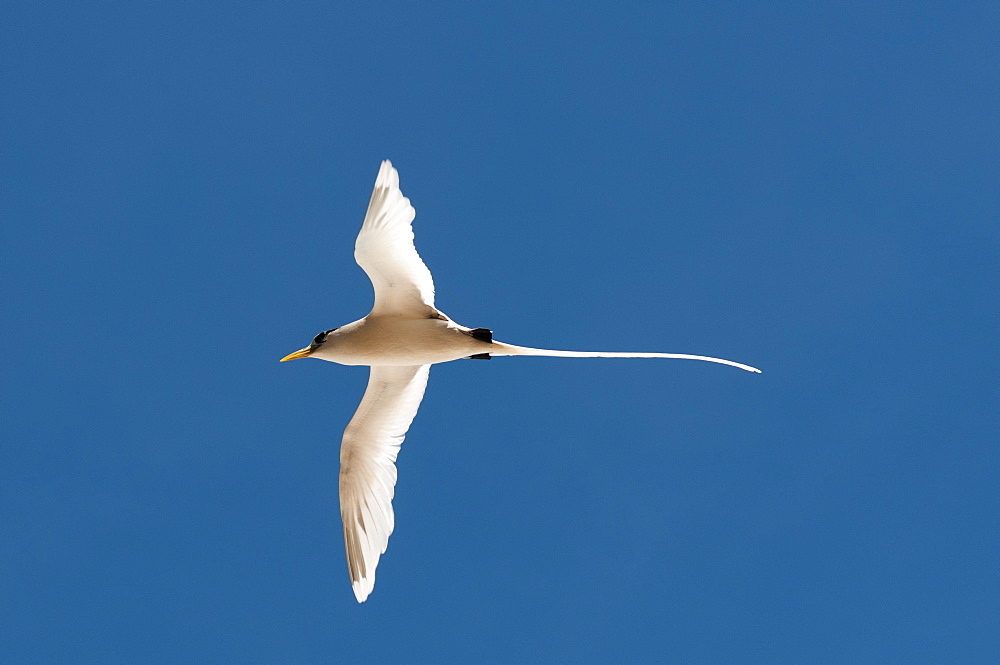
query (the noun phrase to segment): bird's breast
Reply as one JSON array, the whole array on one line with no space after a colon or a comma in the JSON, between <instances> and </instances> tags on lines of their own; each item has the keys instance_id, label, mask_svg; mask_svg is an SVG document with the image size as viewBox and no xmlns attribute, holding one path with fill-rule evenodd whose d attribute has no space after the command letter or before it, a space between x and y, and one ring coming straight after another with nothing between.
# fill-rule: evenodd
<instances>
[{"instance_id":1,"label":"bird's breast","mask_svg":"<svg viewBox=\"0 0 1000 665\"><path fill-rule=\"evenodd\" d=\"M451 321L438 319L402 319L391 317L369 317L329 340L314 355L322 359L346 365L367 365L402 366L432 364L454 360L483 352L487 344L473 337Z\"/></svg>"}]
</instances>

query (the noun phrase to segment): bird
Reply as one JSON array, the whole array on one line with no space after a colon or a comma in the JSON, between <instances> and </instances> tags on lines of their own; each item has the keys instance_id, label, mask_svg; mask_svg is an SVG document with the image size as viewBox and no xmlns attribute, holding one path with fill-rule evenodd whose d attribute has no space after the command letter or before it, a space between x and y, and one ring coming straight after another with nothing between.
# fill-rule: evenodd
<instances>
[{"instance_id":1,"label":"bird","mask_svg":"<svg viewBox=\"0 0 1000 665\"><path fill-rule=\"evenodd\" d=\"M370 313L362 319L318 333L309 345L282 358L281 362L304 358L315 358L343 365L371 367L367 387L358 408L344 431L340 452L339 498L349 576L357 602L363 603L373 591L376 568L394 529L393 501L397 474L395 464L401 445L422 401L431 365L461 359L489 359L499 356L535 356L588 358L666 358L699 360L733 366L750 372L761 373L756 367L718 358L676 353L585 352L542 349L509 344L494 339L490 329L465 327L435 308L433 276L415 249L412 224L416 211L400 190L398 172L387 159L381 163L361 229L355 243L354 259L369 277L374 289L374 304Z\"/></svg>"}]
</instances>

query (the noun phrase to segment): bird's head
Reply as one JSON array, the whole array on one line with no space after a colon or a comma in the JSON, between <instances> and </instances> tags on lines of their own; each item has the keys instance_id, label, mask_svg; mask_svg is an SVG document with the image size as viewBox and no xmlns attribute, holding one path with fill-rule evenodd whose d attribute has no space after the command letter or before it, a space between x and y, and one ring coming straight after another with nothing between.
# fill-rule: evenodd
<instances>
[{"instance_id":1,"label":"bird's head","mask_svg":"<svg viewBox=\"0 0 1000 665\"><path fill-rule=\"evenodd\" d=\"M338 328L334 328L320 333L315 336L309 346L292 353L282 358L280 362L308 357L311 355L326 343L331 335Z\"/></svg>"}]
</instances>

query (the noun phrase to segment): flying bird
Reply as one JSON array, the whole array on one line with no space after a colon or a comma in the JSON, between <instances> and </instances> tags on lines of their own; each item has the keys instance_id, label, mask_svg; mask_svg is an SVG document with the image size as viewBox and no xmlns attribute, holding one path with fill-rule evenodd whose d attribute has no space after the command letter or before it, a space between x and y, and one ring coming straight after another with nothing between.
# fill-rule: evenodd
<instances>
[{"instance_id":1,"label":"flying bird","mask_svg":"<svg viewBox=\"0 0 1000 665\"><path fill-rule=\"evenodd\" d=\"M382 162L355 247L355 259L373 283L375 295L373 310L361 320L318 333L308 346L286 356L281 361L311 357L340 364L371 366L368 384L360 405L344 432L340 454L339 496L348 567L353 590L359 603L365 601L373 590L376 568L394 527L393 498L397 474L395 463L400 447L417 411L426 387L430 365L464 358L487 359L497 356L656 358L692 359L724 364L759 373L754 367L719 358L671 353L585 352L540 349L518 346L494 340L488 328L470 328L455 322L435 307L433 277L415 249L412 225L416 211L400 190L397 170L387 160Z\"/></svg>"}]
</instances>

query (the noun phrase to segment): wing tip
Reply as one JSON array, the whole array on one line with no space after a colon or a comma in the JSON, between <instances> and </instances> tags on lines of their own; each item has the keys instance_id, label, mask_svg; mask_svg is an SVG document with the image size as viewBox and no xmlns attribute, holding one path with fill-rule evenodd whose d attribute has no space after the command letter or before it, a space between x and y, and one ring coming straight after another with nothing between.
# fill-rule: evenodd
<instances>
[{"instance_id":1,"label":"wing tip","mask_svg":"<svg viewBox=\"0 0 1000 665\"><path fill-rule=\"evenodd\" d=\"M390 160L386 159L381 162L379 171L376 180L375 187L386 187L386 186L398 188L398 173L392 164Z\"/></svg>"},{"instance_id":2,"label":"wing tip","mask_svg":"<svg viewBox=\"0 0 1000 665\"><path fill-rule=\"evenodd\" d=\"M365 602L373 590L374 580L363 577L360 579L352 582L352 588L357 600L358 604Z\"/></svg>"}]
</instances>

